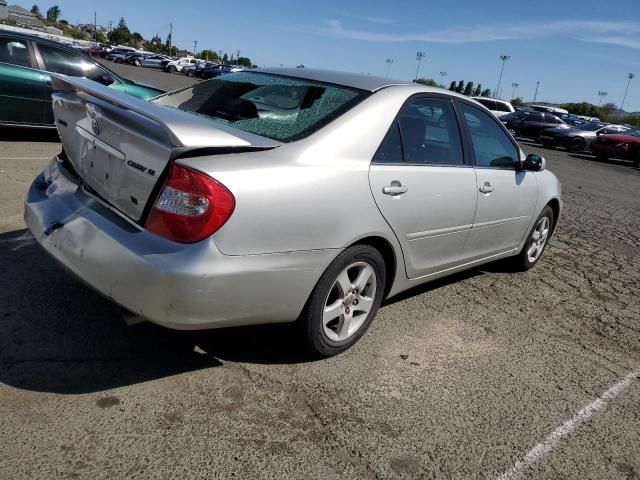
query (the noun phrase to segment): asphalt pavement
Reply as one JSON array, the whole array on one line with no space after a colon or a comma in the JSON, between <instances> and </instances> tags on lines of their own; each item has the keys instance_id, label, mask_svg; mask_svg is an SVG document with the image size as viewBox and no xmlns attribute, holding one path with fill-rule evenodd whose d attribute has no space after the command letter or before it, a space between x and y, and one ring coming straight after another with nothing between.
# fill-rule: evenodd
<instances>
[{"instance_id":1,"label":"asphalt pavement","mask_svg":"<svg viewBox=\"0 0 640 480\"><path fill-rule=\"evenodd\" d=\"M523 142L524 151L542 153L563 185L565 210L557 231L540 263L528 273L509 273L500 265L490 265L412 290L386 303L363 340L343 355L322 361L308 361L296 347L295 338L285 325L199 332L175 332L148 324L126 326L114 305L72 278L36 245L21 221L22 201L27 185L61 147L52 133L0 131L0 404L0 479L112 478L373 479L426 478L449 479L640 479L640 254L640 171L623 162L600 163L588 155L573 155ZM127 77L169 89L191 82L185 77L132 67L109 65Z\"/></svg>"}]
</instances>

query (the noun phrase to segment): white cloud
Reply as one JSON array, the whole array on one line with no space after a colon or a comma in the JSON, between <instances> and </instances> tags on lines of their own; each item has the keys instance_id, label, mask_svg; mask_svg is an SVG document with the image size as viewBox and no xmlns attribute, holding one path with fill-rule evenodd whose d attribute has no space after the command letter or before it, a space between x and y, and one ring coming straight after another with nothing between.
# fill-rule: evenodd
<instances>
[{"instance_id":1,"label":"white cloud","mask_svg":"<svg viewBox=\"0 0 640 480\"><path fill-rule=\"evenodd\" d=\"M616 44L635 49L640 49L640 22L625 22L583 21L577 20L555 21L545 23L506 25L499 26L479 25L426 32L403 33L360 30L345 28L340 20L330 19L325 22L326 27L311 29L316 34L366 41L388 43L418 41L455 44L476 43L500 40L531 39L549 37L556 37L573 38L588 42Z\"/></svg>"}]
</instances>

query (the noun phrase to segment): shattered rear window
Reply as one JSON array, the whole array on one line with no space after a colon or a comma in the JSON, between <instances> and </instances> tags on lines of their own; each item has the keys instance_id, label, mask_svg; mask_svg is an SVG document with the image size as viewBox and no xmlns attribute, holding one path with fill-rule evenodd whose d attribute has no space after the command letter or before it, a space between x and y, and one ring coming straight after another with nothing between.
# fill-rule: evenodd
<instances>
[{"instance_id":1,"label":"shattered rear window","mask_svg":"<svg viewBox=\"0 0 640 480\"><path fill-rule=\"evenodd\" d=\"M222 76L154 99L153 103L194 113L248 132L283 142L290 142L309 135L339 116L370 94L361 90L335 85L275 75L249 72L243 71Z\"/></svg>"}]
</instances>

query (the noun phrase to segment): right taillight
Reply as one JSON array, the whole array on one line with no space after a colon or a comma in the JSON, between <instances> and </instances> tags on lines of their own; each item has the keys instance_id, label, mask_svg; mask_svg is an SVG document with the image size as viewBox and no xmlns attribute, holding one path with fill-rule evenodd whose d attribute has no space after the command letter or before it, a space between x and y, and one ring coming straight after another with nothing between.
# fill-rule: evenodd
<instances>
[{"instance_id":1,"label":"right taillight","mask_svg":"<svg viewBox=\"0 0 640 480\"><path fill-rule=\"evenodd\" d=\"M155 201L145 225L148 230L170 240L182 243L194 243L208 237L221 228L231 215L235 206L235 199L229 190L210 176L194 170L174 163L170 168L169 175L158 196Z\"/></svg>"}]
</instances>

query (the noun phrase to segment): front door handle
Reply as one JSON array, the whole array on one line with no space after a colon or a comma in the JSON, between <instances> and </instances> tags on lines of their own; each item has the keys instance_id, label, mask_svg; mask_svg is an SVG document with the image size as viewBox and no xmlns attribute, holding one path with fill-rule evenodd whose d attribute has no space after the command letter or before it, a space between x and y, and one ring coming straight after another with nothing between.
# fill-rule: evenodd
<instances>
[{"instance_id":1,"label":"front door handle","mask_svg":"<svg viewBox=\"0 0 640 480\"><path fill-rule=\"evenodd\" d=\"M401 182L393 180L390 185L383 187L383 194L394 196L397 196L405 193L408 191L408 187L401 185Z\"/></svg>"},{"instance_id":2,"label":"front door handle","mask_svg":"<svg viewBox=\"0 0 640 480\"><path fill-rule=\"evenodd\" d=\"M480 192L486 194L490 193L494 191L494 187L491 186L490 182L485 182L479 189Z\"/></svg>"}]
</instances>

